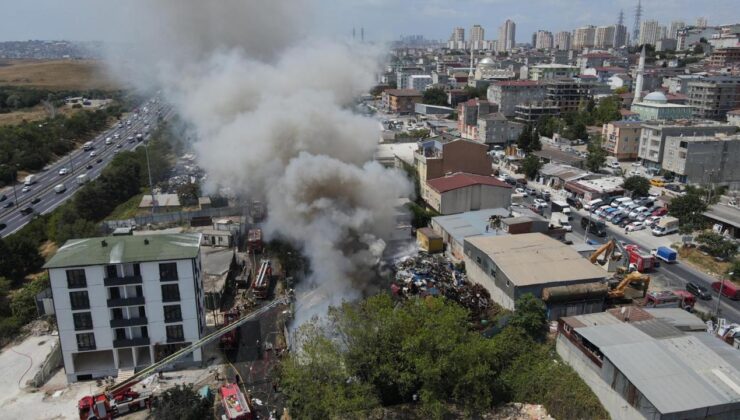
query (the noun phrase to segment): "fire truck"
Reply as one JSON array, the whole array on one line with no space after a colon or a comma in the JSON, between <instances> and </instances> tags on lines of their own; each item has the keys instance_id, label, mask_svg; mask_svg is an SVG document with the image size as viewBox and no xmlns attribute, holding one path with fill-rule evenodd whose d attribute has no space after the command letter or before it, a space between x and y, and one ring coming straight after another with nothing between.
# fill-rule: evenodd
<instances>
[{"instance_id":1,"label":"fire truck","mask_svg":"<svg viewBox=\"0 0 740 420\"><path fill-rule=\"evenodd\" d=\"M245 397L237 384L232 384L230 383L220 387L219 391L226 418L230 420L250 420L254 419L254 410L250 400Z\"/></svg>"},{"instance_id":2,"label":"fire truck","mask_svg":"<svg viewBox=\"0 0 740 420\"><path fill-rule=\"evenodd\" d=\"M649 252L641 250L637 245L632 244L630 245L625 245L624 248L626 250L629 260L629 267L642 273L652 271L655 265L655 257Z\"/></svg>"},{"instance_id":3,"label":"fire truck","mask_svg":"<svg viewBox=\"0 0 740 420\"><path fill-rule=\"evenodd\" d=\"M263 248L262 233L261 229L258 228L254 229L250 229L247 236L248 238L247 243L247 247L249 252L254 254L261 253Z\"/></svg>"},{"instance_id":4,"label":"fire truck","mask_svg":"<svg viewBox=\"0 0 740 420\"><path fill-rule=\"evenodd\" d=\"M253 285L253 292L255 297L261 299L265 299L268 297L269 291L272 275L272 270L271 263L269 259L262 259L260 267L258 273L254 280Z\"/></svg>"},{"instance_id":5,"label":"fire truck","mask_svg":"<svg viewBox=\"0 0 740 420\"><path fill-rule=\"evenodd\" d=\"M696 302L696 299L694 295L684 290L674 290L672 291L652 291L647 293L644 302L644 306L651 308L672 307L676 307L684 309L690 312L692 311Z\"/></svg>"},{"instance_id":6,"label":"fire truck","mask_svg":"<svg viewBox=\"0 0 740 420\"><path fill-rule=\"evenodd\" d=\"M240 329L236 328L223 334L220 339L220 344L222 349L228 351L236 349L238 347L239 339L240 335L239 334ZM224 327L232 323L237 321L239 319L239 315L236 310L232 310L225 313L224 316Z\"/></svg>"},{"instance_id":7,"label":"fire truck","mask_svg":"<svg viewBox=\"0 0 740 420\"><path fill-rule=\"evenodd\" d=\"M290 301L286 298L282 298L274 301L249 314L237 319L189 346L179 350L115 385L109 389L96 395L86 396L78 401L79 420L109 420L140 409L151 408L152 396L150 392L138 392L133 390L134 386L146 378L158 372L202 346L221 338L225 334L236 329L246 322L257 318L280 304L285 304ZM253 417L229 417L236 419L250 419ZM247 400L240 391L242 402ZM251 407L248 402L247 406Z\"/></svg>"}]
</instances>

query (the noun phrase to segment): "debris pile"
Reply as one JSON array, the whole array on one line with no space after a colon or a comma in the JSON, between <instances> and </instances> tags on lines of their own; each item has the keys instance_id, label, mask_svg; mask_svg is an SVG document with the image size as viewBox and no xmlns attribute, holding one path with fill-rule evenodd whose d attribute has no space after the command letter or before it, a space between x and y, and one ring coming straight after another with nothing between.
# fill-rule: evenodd
<instances>
[{"instance_id":1,"label":"debris pile","mask_svg":"<svg viewBox=\"0 0 740 420\"><path fill-rule=\"evenodd\" d=\"M391 285L391 291L394 295L405 298L413 296L443 296L455 302L468 309L474 322L478 322L486 318L487 311L492 305L488 291L480 285L468 281L465 272L458 269L442 255L432 255L422 252L415 256L404 257L396 262L394 280Z\"/></svg>"}]
</instances>

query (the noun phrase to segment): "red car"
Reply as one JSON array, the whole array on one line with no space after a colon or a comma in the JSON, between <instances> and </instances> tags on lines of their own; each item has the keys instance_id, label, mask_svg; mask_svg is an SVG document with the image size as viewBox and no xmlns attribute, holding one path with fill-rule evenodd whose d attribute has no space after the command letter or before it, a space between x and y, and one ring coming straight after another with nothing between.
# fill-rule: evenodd
<instances>
[{"instance_id":1,"label":"red car","mask_svg":"<svg viewBox=\"0 0 740 420\"><path fill-rule=\"evenodd\" d=\"M666 207L661 207L651 213L653 217L654 216L663 216L667 214L668 210Z\"/></svg>"}]
</instances>

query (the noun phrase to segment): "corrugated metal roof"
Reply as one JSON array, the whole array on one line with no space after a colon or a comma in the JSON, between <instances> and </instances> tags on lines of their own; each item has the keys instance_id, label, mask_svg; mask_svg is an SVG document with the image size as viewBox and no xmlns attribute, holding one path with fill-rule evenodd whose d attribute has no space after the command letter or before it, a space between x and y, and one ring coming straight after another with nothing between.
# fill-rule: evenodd
<instances>
[{"instance_id":1,"label":"corrugated metal roof","mask_svg":"<svg viewBox=\"0 0 740 420\"><path fill-rule=\"evenodd\" d=\"M701 319L681 308L644 308L642 309L657 318L672 325L682 331L706 331L706 324Z\"/></svg>"},{"instance_id":2,"label":"corrugated metal roof","mask_svg":"<svg viewBox=\"0 0 740 420\"><path fill-rule=\"evenodd\" d=\"M682 332L668 323L655 319L650 319L631 323L633 326L653 338L664 338L681 336Z\"/></svg>"},{"instance_id":3,"label":"corrugated metal roof","mask_svg":"<svg viewBox=\"0 0 740 420\"><path fill-rule=\"evenodd\" d=\"M181 234L159 234L128 236L97 237L93 238L68 240L44 266L44 268L52 268L137 262L195 258L198 254L200 247L201 233L185 233Z\"/></svg>"},{"instance_id":4,"label":"corrugated metal roof","mask_svg":"<svg viewBox=\"0 0 740 420\"><path fill-rule=\"evenodd\" d=\"M509 213L508 209L498 208L495 209L487 209L462 213L451 215L434 217L433 221L437 224L458 243L462 244L466 237L477 236L479 235L488 236L500 235L504 233L490 228L487 233L485 228L489 223L491 217L495 215L503 217L507 217Z\"/></svg>"}]
</instances>

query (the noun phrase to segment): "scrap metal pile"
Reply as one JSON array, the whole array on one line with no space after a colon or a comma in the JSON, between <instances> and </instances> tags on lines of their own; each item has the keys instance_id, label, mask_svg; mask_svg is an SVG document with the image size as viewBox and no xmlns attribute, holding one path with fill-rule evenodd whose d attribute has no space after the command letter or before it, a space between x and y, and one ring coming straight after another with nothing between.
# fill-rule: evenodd
<instances>
[{"instance_id":1,"label":"scrap metal pile","mask_svg":"<svg viewBox=\"0 0 740 420\"><path fill-rule=\"evenodd\" d=\"M417 255L406 257L398 260L395 265L394 281L391 285L391 291L394 295L405 298L416 296L443 296L455 302L469 310L472 319L476 322L486 318L486 313L492 304L488 291L480 285L470 282L464 272L457 269L442 255L432 255L421 252Z\"/></svg>"}]
</instances>

